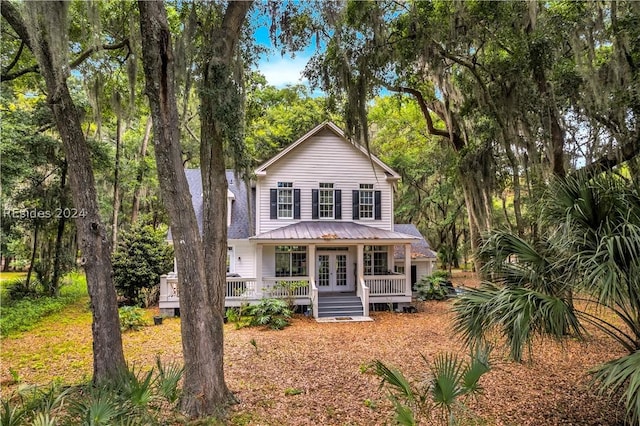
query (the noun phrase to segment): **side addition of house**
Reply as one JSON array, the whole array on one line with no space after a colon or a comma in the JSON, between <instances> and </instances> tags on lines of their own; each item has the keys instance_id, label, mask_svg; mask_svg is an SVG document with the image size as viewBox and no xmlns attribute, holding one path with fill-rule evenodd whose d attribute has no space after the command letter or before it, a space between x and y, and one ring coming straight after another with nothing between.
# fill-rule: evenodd
<instances>
[{"instance_id":1,"label":"side addition of house","mask_svg":"<svg viewBox=\"0 0 640 426\"><path fill-rule=\"evenodd\" d=\"M400 176L360 146L349 141L336 125L327 121L315 128L255 170L256 179L250 188L228 171L228 246L226 306L238 306L268 297L293 296L296 304L305 306L315 318L345 318L367 320L372 304L402 304L411 302L413 284L432 271L436 256L414 225L394 224L394 190ZM162 313L171 315L180 304L176 273L161 278L160 307ZM197 218L202 221L202 188L199 170L186 170Z\"/></svg>"}]
</instances>

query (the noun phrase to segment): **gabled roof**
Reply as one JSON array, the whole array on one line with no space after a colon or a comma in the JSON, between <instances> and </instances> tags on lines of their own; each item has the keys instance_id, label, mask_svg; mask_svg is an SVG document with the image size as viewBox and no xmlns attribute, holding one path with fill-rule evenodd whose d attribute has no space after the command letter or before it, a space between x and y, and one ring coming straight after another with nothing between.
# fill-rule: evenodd
<instances>
[{"instance_id":1,"label":"gabled roof","mask_svg":"<svg viewBox=\"0 0 640 426\"><path fill-rule=\"evenodd\" d=\"M435 252L431 248L429 244L414 224L394 224L394 231L405 234L411 235L419 238L419 240L411 243L411 256L413 259L424 258L436 258L437 256ZM404 248L400 246L396 246L394 250L394 259L404 259Z\"/></svg>"},{"instance_id":2,"label":"gabled roof","mask_svg":"<svg viewBox=\"0 0 640 426\"><path fill-rule=\"evenodd\" d=\"M371 158L371 161L383 169L387 175L387 179L397 180L401 177L392 169L374 155L367 151L366 147L364 147L347 139L344 133L338 126L331 122L327 121L319 125L297 140L288 146L275 156L263 164L254 171L257 176L266 174L266 169L281 159L294 149L304 143L318 133L326 129L330 130L340 138L361 152L367 159Z\"/></svg>"},{"instance_id":3,"label":"gabled roof","mask_svg":"<svg viewBox=\"0 0 640 426\"><path fill-rule=\"evenodd\" d=\"M228 229L228 239L245 239L251 236L249 205L249 200L247 191L247 187L243 181L236 178L233 170L226 170L226 177L228 184L228 197L232 197L233 201L231 208L231 223ZM201 174L201 169L185 169L185 173L191 194L193 207L195 212L200 232L202 232L203 216L203 192ZM169 229L168 240L172 240L171 232Z\"/></svg>"},{"instance_id":4,"label":"gabled roof","mask_svg":"<svg viewBox=\"0 0 640 426\"><path fill-rule=\"evenodd\" d=\"M394 244L406 243L416 241L419 237L402 233L385 230L347 221L303 221L260 234L249 239L260 241L285 241L292 243L296 241L307 242L311 240L331 242L333 244L344 242L366 241L370 243L376 242Z\"/></svg>"}]
</instances>

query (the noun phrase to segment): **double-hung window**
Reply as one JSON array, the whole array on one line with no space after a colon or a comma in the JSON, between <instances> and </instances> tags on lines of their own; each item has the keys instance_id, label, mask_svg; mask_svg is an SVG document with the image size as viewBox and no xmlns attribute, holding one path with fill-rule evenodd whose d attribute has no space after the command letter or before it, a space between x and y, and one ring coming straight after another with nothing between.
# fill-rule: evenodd
<instances>
[{"instance_id":1,"label":"double-hung window","mask_svg":"<svg viewBox=\"0 0 640 426\"><path fill-rule=\"evenodd\" d=\"M373 184L360 184L359 187L360 188L358 196L359 196L359 219L374 219L374 197Z\"/></svg>"},{"instance_id":2,"label":"double-hung window","mask_svg":"<svg viewBox=\"0 0 640 426\"><path fill-rule=\"evenodd\" d=\"M293 195L293 184L290 182L278 182L277 199L277 219L292 219L294 215L293 212L293 204L294 200Z\"/></svg>"},{"instance_id":3,"label":"double-hung window","mask_svg":"<svg viewBox=\"0 0 640 426\"><path fill-rule=\"evenodd\" d=\"M277 246L275 252L275 273L276 277L305 276L307 275L307 250L306 246Z\"/></svg>"},{"instance_id":4,"label":"double-hung window","mask_svg":"<svg viewBox=\"0 0 640 426\"><path fill-rule=\"evenodd\" d=\"M389 272L388 263L387 246L364 246L364 257L363 261L364 265L364 275L385 275Z\"/></svg>"},{"instance_id":5,"label":"double-hung window","mask_svg":"<svg viewBox=\"0 0 640 426\"><path fill-rule=\"evenodd\" d=\"M333 183L320 183L319 186L320 187L319 194L319 217L322 219L334 219L334 194Z\"/></svg>"}]
</instances>

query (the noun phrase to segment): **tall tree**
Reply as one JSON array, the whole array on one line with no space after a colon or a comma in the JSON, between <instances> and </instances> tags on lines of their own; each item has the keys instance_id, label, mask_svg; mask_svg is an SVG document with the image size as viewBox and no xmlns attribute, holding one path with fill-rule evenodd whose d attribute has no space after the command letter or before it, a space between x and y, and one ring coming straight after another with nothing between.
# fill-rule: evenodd
<instances>
[{"instance_id":1,"label":"tall tree","mask_svg":"<svg viewBox=\"0 0 640 426\"><path fill-rule=\"evenodd\" d=\"M171 36L163 3L159 1L139 1L143 47L143 59L146 81L146 91L150 101L154 132L155 152L162 195L170 220L175 246L179 280L182 323L182 338L185 368L183 411L191 417L205 416L220 412L233 398L224 381L223 356L223 319L226 267L226 182L224 148L225 142L240 149L242 104L233 76L232 64L247 12L252 2L230 2L221 16L211 9L203 21L207 43L204 47L201 64L202 80L199 88L201 123L201 157L204 201L203 236L201 240L193 208L187 183L182 164L175 85L175 56L172 49Z\"/></svg>"},{"instance_id":2,"label":"tall tree","mask_svg":"<svg viewBox=\"0 0 640 426\"><path fill-rule=\"evenodd\" d=\"M346 97L347 126L366 143L366 101L382 88L414 97L421 108L428 131L447 140L458 156L459 181L464 191L473 245L478 247L480 233L493 227L492 200L496 186L495 171L499 168L513 200L514 227L521 236L530 225L524 201L540 195L529 192L545 184L552 175L564 176L570 164L592 163L594 167L611 167L633 157L640 150L637 115L637 47L628 41L637 39L637 29L628 23L637 21L637 9L632 2L591 3L583 2L452 2L435 0L420 2L353 2L325 4L323 18L332 31L322 31L327 40L327 49L316 56L307 71L311 79L335 95ZM569 156L577 147L594 155L578 158ZM435 124L434 117L440 118L442 125Z\"/></svg>"},{"instance_id":3,"label":"tall tree","mask_svg":"<svg viewBox=\"0 0 640 426\"><path fill-rule=\"evenodd\" d=\"M93 317L92 329L93 341L94 381L98 382L115 378L125 366L118 316L115 288L113 284L111 260L111 246L100 217L90 151L82 130L78 110L72 99L67 82L69 65L67 59L67 4L63 2L28 2L22 5L24 13L12 2L7 1L2 4L2 15L24 43L34 54L37 60L37 67L45 82L48 101L51 107L56 125L61 137L68 165L69 183L75 208L81 213L76 221L83 266L86 273Z\"/></svg>"}]
</instances>

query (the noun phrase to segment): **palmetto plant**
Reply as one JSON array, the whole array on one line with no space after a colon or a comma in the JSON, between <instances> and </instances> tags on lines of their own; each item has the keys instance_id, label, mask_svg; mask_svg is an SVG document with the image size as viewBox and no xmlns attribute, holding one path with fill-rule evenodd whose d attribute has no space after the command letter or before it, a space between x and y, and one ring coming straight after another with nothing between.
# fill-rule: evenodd
<instances>
[{"instance_id":1,"label":"palmetto plant","mask_svg":"<svg viewBox=\"0 0 640 426\"><path fill-rule=\"evenodd\" d=\"M623 177L611 174L596 176L576 175L552 184L545 199L540 219L546 232L536 241L529 241L507 232L496 231L489 235L481 251L488 280L482 286L459 297L454 306L456 331L471 345L483 342L496 330L506 338L512 358L520 360L535 335L549 335L560 339L568 335L583 336L583 324L591 324L607 334L628 351L628 355L597 367L592 371L603 392L623 389L629 419L634 423L640 422L640 200L638 189Z\"/></svg>"},{"instance_id":2,"label":"palmetto plant","mask_svg":"<svg viewBox=\"0 0 640 426\"><path fill-rule=\"evenodd\" d=\"M482 391L479 381L482 375L490 370L488 347L483 347L474 354L469 362L462 361L453 354L445 353L437 355L432 364L423 355L423 360L428 367L429 373L427 379L421 382L414 383L408 380L399 370L391 368L377 359L373 365L375 374L382 378L381 387L386 387L389 393L389 398L393 404L396 423L407 426L422 424L455 424L457 420L457 414L463 411L465 398L479 395Z\"/></svg>"}]
</instances>

